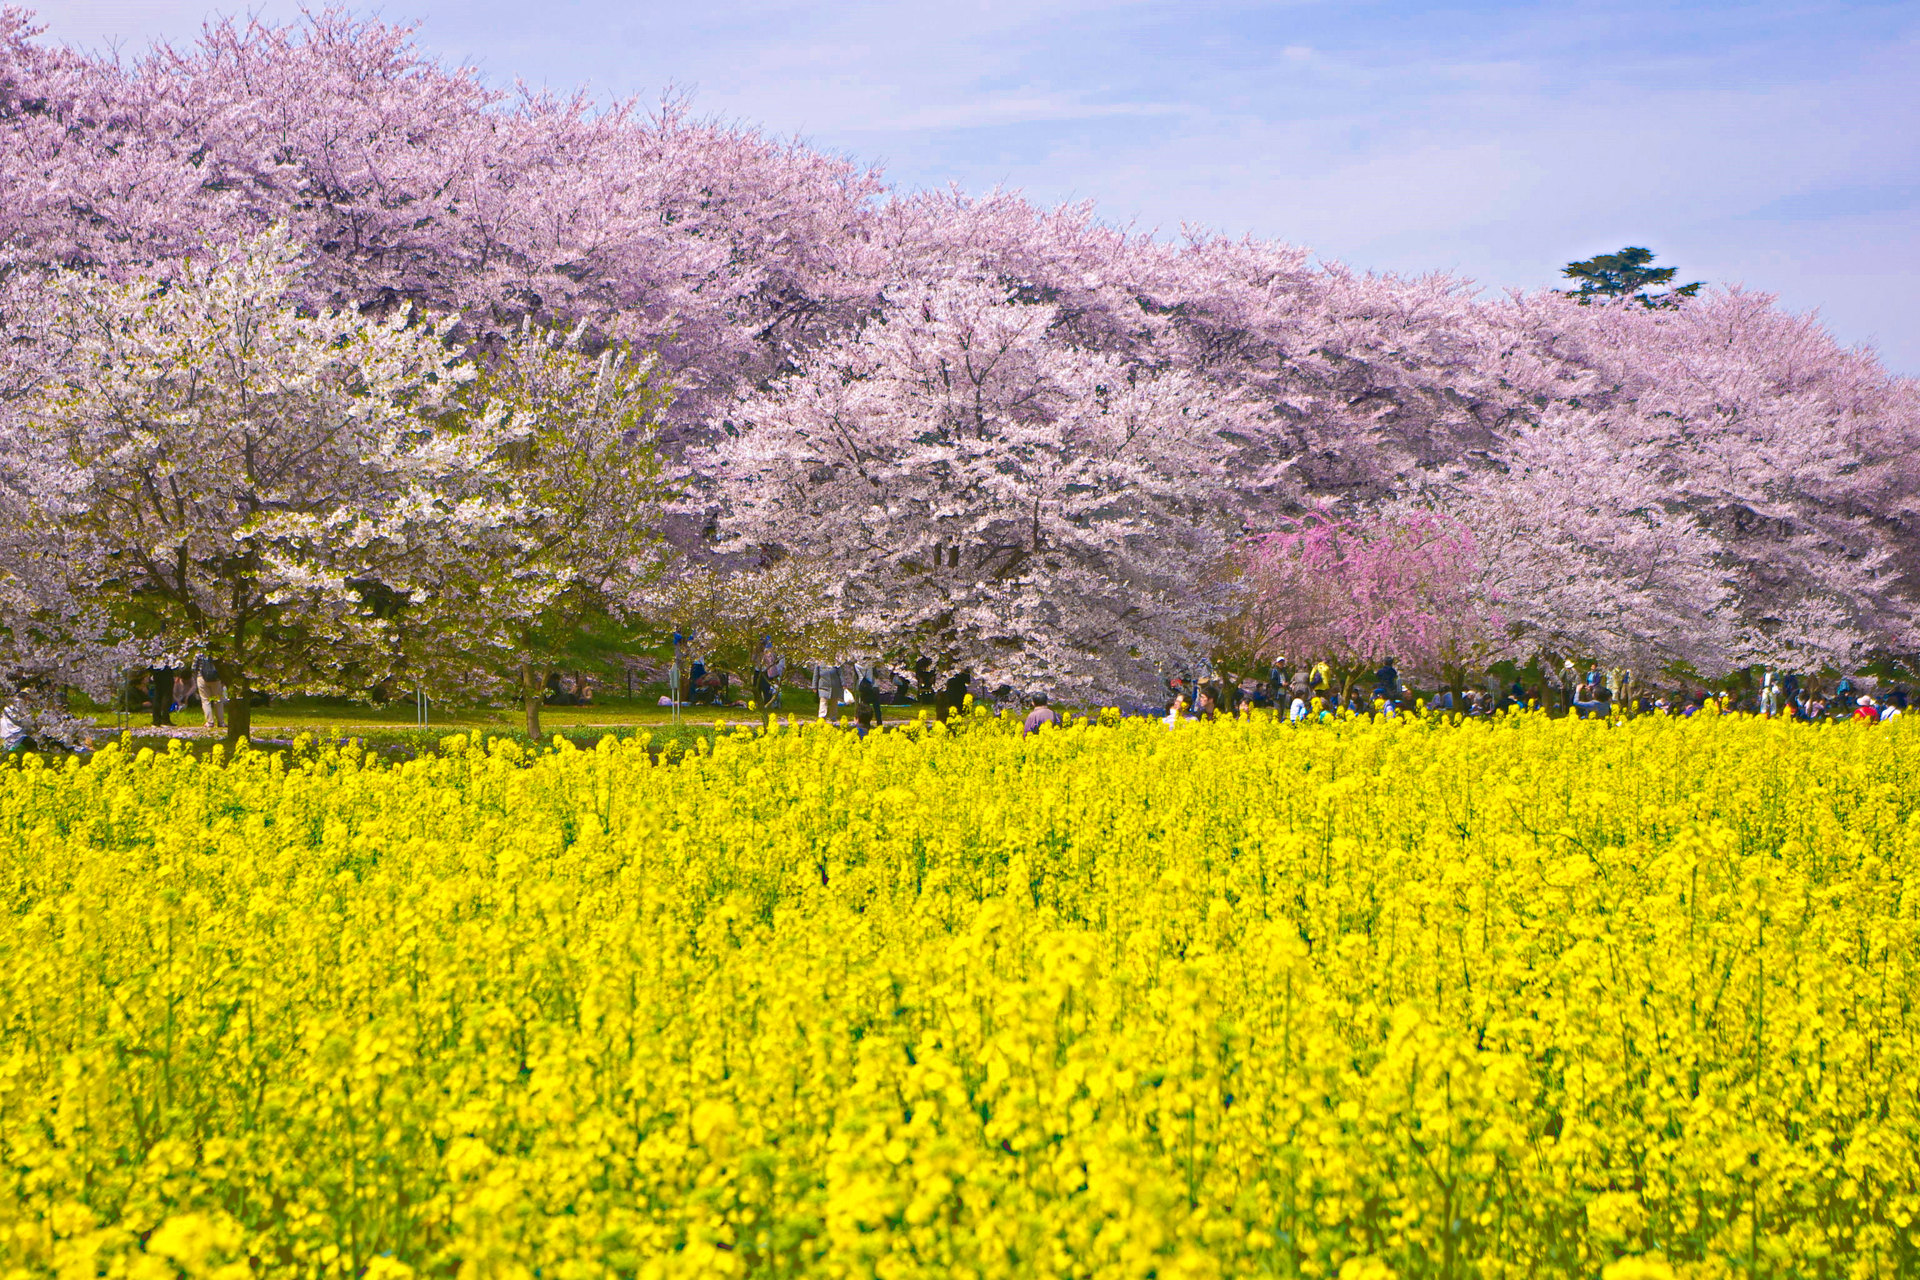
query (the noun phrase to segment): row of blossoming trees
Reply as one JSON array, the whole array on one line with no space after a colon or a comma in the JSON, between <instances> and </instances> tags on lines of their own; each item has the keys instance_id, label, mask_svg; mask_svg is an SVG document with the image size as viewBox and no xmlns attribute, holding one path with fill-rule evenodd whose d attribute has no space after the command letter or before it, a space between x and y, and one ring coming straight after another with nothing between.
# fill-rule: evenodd
<instances>
[{"instance_id":1,"label":"row of blossoming trees","mask_svg":"<svg viewBox=\"0 0 1920 1280\"><path fill-rule=\"evenodd\" d=\"M692 547L701 579L778 564L783 619L816 607L889 649L970 664L983 676L1093 699L1141 693L1224 641L1269 657L1356 580L1381 593L1424 591L1417 655L1436 668L1546 652L1638 668L1841 667L1916 648L1912 604L1920 570L1920 389L1762 296L1730 288L1665 309L1578 305L1551 293L1483 298L1458 279L1362 276L1269 241L1135 235L1007 195L898 194L844 160L665 109L493 91L416 53L405 30L328 13L289 27L222 22L194 45L123 62L49 45L15 9L0 13L0 223L8 345L0 373L0 613L14 679L99 685L128 661L206 650L246 685L357 688L401 670L442 687L530 689L577 633L674 598L673 565Z\"/></svg>"}]
</instances>

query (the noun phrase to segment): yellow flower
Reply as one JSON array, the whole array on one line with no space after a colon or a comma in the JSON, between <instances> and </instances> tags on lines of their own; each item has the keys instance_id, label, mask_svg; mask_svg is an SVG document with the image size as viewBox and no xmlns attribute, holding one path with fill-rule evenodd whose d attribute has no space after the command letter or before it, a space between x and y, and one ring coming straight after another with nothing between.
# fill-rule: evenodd
<instances>
[{"instance_id":1,"label":"yellow flower","mask_svg":"<svg viewBox=\"0 0 1920 1280\"><path fill-rule=\"evenodd\" d=\"M1253 717L1182 725L1105 716L1035 738L983 707L964 721L871 738L754 722L663 761L640 739L548 751L450 737L441 755L393 765L324 743L292 758L245 752L231 763L109 744L85 768L0 770L0 1148L0 1255L22 1275L221 1276L749 1274L800 1276L1415 1275L1452 1256L1463 1274L1623 1280L1744 1274L1751 1262L1895 1280L1920 1165L1898 1102L1920 1090L1906 1001L1920 979L1911 889L1920 878L1920 830L1910 799L1920 720L1807 727L1734 715L1589 721Z\"/></svg>"}]
</instances>

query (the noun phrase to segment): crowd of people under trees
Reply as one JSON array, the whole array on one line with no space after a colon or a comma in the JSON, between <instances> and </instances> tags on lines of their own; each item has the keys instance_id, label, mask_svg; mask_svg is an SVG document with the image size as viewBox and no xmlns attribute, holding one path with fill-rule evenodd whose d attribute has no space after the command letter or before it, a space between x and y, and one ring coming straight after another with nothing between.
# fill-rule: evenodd
<instances>
[{"instance_id":1,"label":"crowd of people under trees","mask_svg":"<svg viewBox=\"0 0 1920 1280\"><path fill-rule=\"evenodd\" d=\"M1328 661L1275 663L1256 675L1201 669L1168 676L1165 707L1137 704L1113 709L1123 715L1163 717L1167 724L1269 711L1295 722L1329 720L1344 714L1395 716L1418 710L1480 719L1518 709L1586 717L1645 714L1692 716L1706 709L1809 721L1890 721L1909 709L1909 690L1895 682L1876 694L1850 676L1826 679L1767 669L1709 688L1696 685L1646 685L1631 670L1543 660L1487 670L1483 683L1463 689L1423 688L1405 679L1390 656L1367 679L1343 679ZM691 654L687 638L677 631L662 706L732 707L770 714L812 710L820 721L849 721L861 735L885 727L890 706L898 718L915 719L924 711L943 723L976 707L1026 709L1025 733L1061 720L1047 693L984 684L969 666L942 675L929 657L916 658L910 670L896 670L881 659L825 661L792 668L768 641L759 646L746 689L736 690L730 674ZM204 655L188 668L148 668L129 673L123 711L148 711L155 725L171 725L171 714L199 709L207 728L225 729L227 696L217 663ZM547 706L594 706L594 682L585 674L553 672L546 679ZM36 747L25 718L9 706L0 713L0 747L11 753Z\"/></svg>"},{"instance_id":2,"label":"crowd of people under trees","mask_svg":"<svg viewBox=\"0 0 1920 1280\"><path fill-rule=\"evenodd\" d=\"M1891 719L1906 711L1910 696L1904 684L1892 683L1877 695L1848 675L1825 679L1766 668L1714 686L1645 683L1630 670L1537 659L1520 668L1510 663L1487 670L1483 684L1461 689L1421 688L1407 681L1390 655L1366 680L1345 679L1327 661L1274 663L1256 675L1201 669L1168 676L1165 707L1136 704L1115 709L1124 715L1163 716L1169 724L1264 709L1296 721L1330 719L1342 713L1396 715L1419 709L1474 718L1520 709L1587 717L1653 713L1689 717L1709 708L1806 721ZM923 708L943 722L969 706L1028 707L1057 719L1047 693L984 684L969 666L942 675L928 656L916 659L910 670L895 670L882 659L823 661L792 670L769 643L759 647L749 687L734 698L730 676L687 654L686 638L676 632L673 675L662 705L673 705L685 669L688 705L729 706L772 713L812 709L822 721L850 715L861 732L885 725L888 706L913 718Z\"/></svg>"}]
</instances>

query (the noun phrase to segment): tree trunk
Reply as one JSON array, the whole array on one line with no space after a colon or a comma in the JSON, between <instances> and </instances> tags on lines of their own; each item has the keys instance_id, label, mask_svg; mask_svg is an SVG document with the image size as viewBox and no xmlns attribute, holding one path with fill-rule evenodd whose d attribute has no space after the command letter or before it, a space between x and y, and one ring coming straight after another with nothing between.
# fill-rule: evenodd
<instances>
[{"instance_id":1,"label":"tree trunk","mask_svg":"<svg viewBox=\"0 0 1920 1280\"><path fill-rule=\"evenodd\" d=\"M231 674L223 667L222 671L227 729L226 743L230 753L250 738L251 702L249 685L243 673L235 672Z\"/></svg>"},{"instance_id":2,"label":"tree trunk","mask_svg":"<svg viewBox=\"0 0 1920 1280\"><path fill-rule=\"evenodd\" d=\"M540 711L545 691L545 672L537 670L531 663L523 663L521 668L523 703L525 715L525 729L530 739L537 742L541 736Z\"/></svg>"}]
</instances>

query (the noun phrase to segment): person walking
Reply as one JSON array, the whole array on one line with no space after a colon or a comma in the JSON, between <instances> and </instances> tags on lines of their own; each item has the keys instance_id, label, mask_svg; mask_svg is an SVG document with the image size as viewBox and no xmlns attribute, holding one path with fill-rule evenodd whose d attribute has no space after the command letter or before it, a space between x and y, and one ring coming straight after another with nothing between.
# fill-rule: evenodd
<instances>
[{"instance_id":1,"label":"person walking","mask_svg":"<svg viewBox=\"0 0 1920 1280\"><path fill-rule=\"evenodd\" d=\"M1797 672L1789 671L1782 674L1776 682L1784 712L1791 718L1799 719L1805 717L1800 682Z\"/></svg>"},{"instance_id":2,"label":"person walking","mask_svg":"<svg viewBox=\"0 0 1920 1280\"><path fill-rule=\"evenodd\" d=\"M196 667L196 690L202 702L205 727L226 727L224 684L217 664L210 655L202 655Z\"/></svg>"},{"instance_id":3,"label":"person walking","mask_svg":"<svg viewBox=\"0 0 1920 1280\"><path fill-rule=\"evenodd\" d=\"M868 675L863 677L857 685L855 703L857 712L864 722L870 721L875 727L884 723L881 698L878 686L870 671Z\"/></svg>"},{"instance_id":4,"label":"person walking","mask_svg":"<svg viewBox=\"0 0 1920 1280\"><path fill-rule=\"evenodd\" d=\"M844 681L841 665L837 662L828 663L824 662L815 664L813 678L813 687L819 703L818 719L824 720L828 718L832 709L839 706L844 689Z\"/></svg>"}]
</instances>

